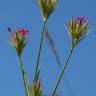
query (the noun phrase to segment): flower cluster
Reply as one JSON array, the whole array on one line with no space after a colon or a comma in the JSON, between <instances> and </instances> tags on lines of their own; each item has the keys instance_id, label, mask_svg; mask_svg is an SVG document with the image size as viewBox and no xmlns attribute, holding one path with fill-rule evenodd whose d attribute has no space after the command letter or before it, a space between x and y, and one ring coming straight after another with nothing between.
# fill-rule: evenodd
<instances>
[{"instance_id":1,"label":"flower cluster","mask_svg":"<svg viewBox=\"0 0 96 96\"><path fill-rule=\"evenodd\" d=\"M38 2L41 12L43 20L43 24L44 22L42 29L43 29L41 34L40 39L39 47L36 63L36 69L34 70L35 72L32 83L30 84L27 79L26 77L26 73L24 67L23 68L22 55L21 57L24 48L25 48L27 43L26 39L27 35L29 32L29 30L23 29L19 29L14 32L12 32L10 28L8 28L9 34L10 32L10 37L9 39L11 44L13 48L17 50L16 51L19 57L20 67L22 74L23 81L25 89L26 96L46 96L44 95L43 94L43 88L42 86L40 74L41 70L39 69L40 63L41 52L43 43L44 32L45 34L45 35L48 41L49 45L50 45L55 56L58 64L61 69L61 74L60 74L51 96L56 96L56 94L57 88L58 88L62 78L65 73L67 67L73 51L76 46L80 41L86 37L86 33L88 32L88 24L89 26L88 22L85 17L78 17L74 19L69 20L67 24L67 27L69 35L72 41L72 45L70 50L69 53L68 57L63 67L62 66L61 62L60 61L59 57L56 50L55 44L48 31L47 32L47 28L46 24L48 19L54 11L54 10L56 7L57 0L38 0Z\"/></svg>"},{"instance_id":2,"label":"flower cluster","mask_svg":"<svg viewBox=\"0 0 96 96\"><path fill-rule=\"evenodd\" d=\"M88 32L88 23L86 19L84 18L86 17L78 17L75 19L73 19L68 22L67 25L69 36L71 37L73 46L75 47L76 45L77 44L83 39L86 37L86 33Z\"/></svg>"},{"instance_id":3,"label":"flower cluster","mask_svg":"<svg viewBox=\"0 0 96 96\"><path fill-rule=\"evenodd\" d=\"M29 30L21 29L17 30L15 33L11 32L11 29L9 27L8 30L10 33L10 39L9 39L13 47L16 49L18 56L21 56L23 49L26 45L27 44L26 39L26 35L28 34Z\"/></svg>"},{"instance_id":4,"label":"flower cluster","mask_svg":"<svg viewBox=\"0 0 96 96\"><path fill-rule=\"evenodd\" d=\"M54 11L56 4L56 0L38 0L39 5L42 12L42 16L44 21L46 21L52 13Z\"/></svg>"}]
</instances>

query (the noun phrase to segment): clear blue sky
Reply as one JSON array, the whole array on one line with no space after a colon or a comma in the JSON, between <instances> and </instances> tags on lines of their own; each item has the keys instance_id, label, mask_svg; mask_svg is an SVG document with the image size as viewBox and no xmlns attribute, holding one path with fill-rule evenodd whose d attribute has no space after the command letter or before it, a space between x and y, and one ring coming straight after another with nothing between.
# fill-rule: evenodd
<instances>
[{"instance_id":1,"label":"clear blue sky","mask_svg":"<svg viewBox=\"0 0 96 96\"><path fill-rule=\"evenodd\" d=\"M90 28L90 34L78 45L74 51L64 78L62 80L59 87L58 92L59 93L63 96L96 96L96 11L95 13L96 5L96 0L58 0L58 3L56 11L53 14L48 21L47 26L47 27L55 42L55 43L62 65L64 65L65 60L67 57L68 52L71 46L71 42L66 29L64 25L68 20L69 18L79 16L85 16L89 20ZM32 81L35 64L36 60L37 52L38 47L40 38L40 33L42 29L42 20L39 8L37 3L36 1L38 0L0 0L0 96L24 96L24 92L21 74L20 72L18 58L14 49L9 45L8 40L8 36L7 27L11 27L13 31L20 28L25 28L30 30L30 33L28 39L29 42L23 53L23 60L25 69L28 75L29 80L30 82ZM40 68L41 70L42 84L44 89L44 93L50 94L52 91L56 83L56 81L60 73L60 70L57 65L53 54L51 48L46 44L45 37L44 39L42 53L41 60L41 64Z\"/></svg>"}]
</instances>

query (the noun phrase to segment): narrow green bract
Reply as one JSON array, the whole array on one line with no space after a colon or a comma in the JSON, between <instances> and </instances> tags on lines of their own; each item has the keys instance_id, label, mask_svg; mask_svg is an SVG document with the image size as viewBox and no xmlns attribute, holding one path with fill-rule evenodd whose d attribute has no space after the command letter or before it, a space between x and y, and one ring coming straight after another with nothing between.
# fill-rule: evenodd
<instances>
[{"instance_id":1,"label":"narrow green bract","mask_svg":"<svg viewBox=\"0 0 96 96\"><path fill-rule=\"evenodd\" d=\"M42 13L43 20L46 21L52 13L54 11L56 4L56 0L38 0L39 5Z\"/></svg>"},{"instance_id":2,"label":"narrow green bract","mask_svg":"<svg viewBox=\"0 0 96 96\"><path fill-rule=\"evenodd\" d=\"M75 48L76 45L77 44L83 39L86 37L86 33L88 32L88 23L85 19L84 17L78 17L78 18L70 20L67 24L67 27L69 35L72 40L72 43Z\"/></svg>"}]
</instances>

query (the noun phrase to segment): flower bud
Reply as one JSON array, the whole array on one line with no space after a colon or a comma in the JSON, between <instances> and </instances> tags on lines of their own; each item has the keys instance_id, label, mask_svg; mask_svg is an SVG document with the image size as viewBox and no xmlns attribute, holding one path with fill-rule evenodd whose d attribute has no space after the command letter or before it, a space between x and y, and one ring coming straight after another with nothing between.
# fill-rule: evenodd
<instances>
[{"instance_id":1,"label":"flower bud","mask_svg":"<svg viewBox=\"0 0 96 96\"><path fill-rule=\"evenodd\" d=\"M88 23L86 19L84 18L86 17L79 17L75 19L72 19L67 23L67 27L69 35L72 40L72 44L75 48L76 44L77 44L83 39L86 37L86 33L88 32Z\"/></svg>"},{"instance_id":2,"label":"flower bud","mask_svg":"<svg viewBox=\"0 0 96 96\"><path fill-rule=\"evenodd\" d=\"M14 33L11 32L11 30L9 30L11 28L8 28L9 33L10 31L10 38L9 39L13 47L16 49L18 56L21 56L23 50L27 43L26 42L26 35L27 35L29 31L24 29L20 29L18 30Z\"/></svg>"},{"instance_id":3,"label":"flower bud","mask_svg":"<svg viewBox=\"0 0 96 96\"><path fill-rule=\"evenodd\" d=\"M38 0L39 5L42 13L43 20L46 21L52 13L54 11L56 4L56 0Z\"/></svg>"}]
</instances>

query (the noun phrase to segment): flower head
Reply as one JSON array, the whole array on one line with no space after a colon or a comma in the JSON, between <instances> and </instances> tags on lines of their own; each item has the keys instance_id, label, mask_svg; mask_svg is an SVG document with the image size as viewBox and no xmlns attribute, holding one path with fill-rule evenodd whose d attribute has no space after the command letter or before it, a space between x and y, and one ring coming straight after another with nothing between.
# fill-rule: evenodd
<instances>
[{"instance_id":1,"label":"flower head","mask_svg":"<svg viewBox=\"0 0 96 96\"><path fill-rule=\"evenodd\" d=\"M24 29L20 29L15 32L17 32L23 35L24 36L28 34L29 30Z\"/></svg>"},{"instance_id":2,"label":"flower head","mask_svg":"<svg viewBox=\"0 0 96 96\"><path fill-rule=\"evenodd\" d=\"M73 46L75 47L76 45L77 44L83 39L86 37L86 33L88 32L88 23L85 17L78 17L74 19L71 19L67 24L68 31L70 38L71 36Z\"/></svg>"},{"instance_id":3,"label":"flower head","mask_svg":"<svg viewBox=\"0 0 96 96\"><path fill-rule=\"evenodd\" d=\"M38 0L39 5L42 13L43 20L46 21L52 13L54 10L56 5L56 1L58 0Z\"/></svg>"},{"instance_id":4,"label":"flower head","mask_svg":"<svg viewBox=\"0 0 96 96\"><path fill-rule=\"evenodd\" d=\"M9 27L8 30L10 33L10 38L9 38L12 45L16 50L19 57L20 56L21 56L23 50L26 45L26 35L28 34L29 30L21 29L17 30L15 33L11 32L11 29Z\"/></svg>"},{"instance_id":5,"label":"flower head","mask_svg":"<svg viewBox=\"0 0 96 96\"><path fill-rule=\"evenodd\" d=\"M86 17L78 17L77 20L81 22L82 24L82 22L86 23L87 22L85 18Z\"/></svg>"}]
</instances>

